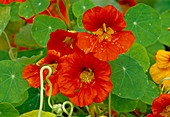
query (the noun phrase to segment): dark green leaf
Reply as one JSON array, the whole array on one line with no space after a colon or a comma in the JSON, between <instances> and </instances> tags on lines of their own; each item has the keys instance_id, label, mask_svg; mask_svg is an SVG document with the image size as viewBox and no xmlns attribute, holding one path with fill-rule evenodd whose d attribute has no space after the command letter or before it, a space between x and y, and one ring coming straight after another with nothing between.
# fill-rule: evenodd
<instances>
[{"instance_id":1,"label":"dark green leaf","mask_svg":"<svg viewBox=\"0 0 170 117\"><path fill-rule=\"evenodd\" d=\"M131 30L135 36L136 39L135 40L136 43L139 43L145 47L152 44L157 41L159 36L160 36L161 30L161 22L159 14L152 8L149 6L143 4L139 4L135 6L130 8L127 12L125 16L125 20L127 24L126 30Z\"/></svg>"},{"instance_id":2,"label":"dark green leaf","mask_svg":"<svg viewBox=\"0 0 170 117\"><path fill-rule=\"evenodd\" d=\"M127 53L124 54L132 58L138 62L139 64L140 65L141 65L145 73L147 71L150 65L150 60L146 50L142 45L135 43L135 45L134 43L130 49L129 49Z\"/></svg>"},{"instance_id":3,"label":"dark green leaf","mask_svg":"<svg viewBox=\"0 0 170 117\"><path fill-rule=\"evenodd\" d=\"M0 103L0 117L19 117L19 112L9 103Z\"/></svg>"},{"instance_id":4,"label":"dark green leaf","mask_svg":"<svg viewBox=\"0 0 170 117\"><path fill-rule=\"evenodd\" d=\"M11 18L10 20L13 21L17 21L22 19L18 16L19 8L20 4L18 3L16 4L14 4L11 8L10 12Z\"/></svg>"},{"instance_id":5,"label":"dark green leaf","mask_svg":"<svg viewBox=\"0 0 170 117\"><path fill-rule=\"evenodd\" d=\"M8 51L0 51L0 60L3 60L10 59Z\"/></svg>"},{"instance_id":6,"label":"dark green leaf","mask_svg":"<svg viewBox=\"0 0 170 117\"><path fill-rule=\"evenodd\" d=\"M162 27L162 31L159 39L161 43L162 43L170 47L170 31L168 31L168 28L170 28L170 10L169 10L165 11L165 12L161 14Z\"/></svg>"},{"instance_id":7,"label":"dark green leaf","mask_svg":"<svg viewBox=\"0 0 170 117\"><path fill-rule=\"evenodd\" d=\"M1 35L8 23L10 19L10 7L0 7L0 35Z\"/></svg>"},{"instance_id":8,"label":"dark green leaf","mask_svg":"<svg viewBox=\"0 0 170 117\"><path fill-rule=\"evenodd\" d=\"M20 102L22 100L22 96L25 91L29 88L29 86L27 82L27 81L22 78L22 72L24 67L20 64L20 63L8 60L3 60L5 61L0 61L0 91L1 93L0 98L0 102L19 103L17 102Z\"/></svg>"},{"instance_id":9,"label":"dark green leaf","mask_svg":"<svg viewBox=\"0 0 170 117\"><path fill-rule=\"evenodd\" d=\"M19 10L19 15L22 17L26 17L24 18L28 19L34 15L35 15L32 8L31 7L29 0L27 0L27 1L21 4ZM49 0L31 0L33 7L36 13L37 14L43 11L49 6L50 2Z\"/></svg>"},{"instance_id":10,"label":"dark green leaf","mask_svg":"<svg viewBox=\"0 0 170 117\"><path fill-rule=\"evenodd\" d=\"M66 26L65 25L60 19L47 16L48 15L41 15L36 17L35 16L34 21L32 29L32 34L37 43L41 46L46 47L47 45L47 43L50 38L50 33L58 29L61 29L66 30Z\"/></svg>"},{"instance_id":11,"label":"dark green leaf","mask_svg":"<svg viewBox=\"0 0 170 117\"><path fill-rule=\"evenodd\" d=\"M120 96L112 95L111 98L112 102L111 100L111 103L113 110L120 112L129 112L135 110L135 109L137 106L138 100L134 100L118 97Z\"/></svg>"},{"instance_id":12,"label":"dark green leaf","mask_svg":"<svg viewBox=\"0 0 170 117\"><path fill-rule=\"evenodd\" d=\"M169 9L170 7L170 1L168 0L157 0L156 5L155 3L155 8L160 14Z\"/></svg>"},{"instance_id":13,"label":"dark green leaf","mask_svg":"<svg viewBox=\"0 0 170 117\"><path fill-rule=\"evenodd\" d=\"M149 84L148 84L145 92L143 98L142 96L141 101L147 104L152 105L153 100L158 97L160 92L159 91L158 87L156 85L153 81L149 81Z\"/></svg>"},{"instance_id":14,"label":"dark green leaf","mask_svg":"<svg viewBox=\"0 0 170 117\"><path fill-rule=\"evenodd\" d=\"M112 92L117 95L123 98L127 98L135 100L143 96L147 85L147 78L144 72L142 67L133 59L127 56L123 55L119 55L119 56L116 60L109 62L109 63L111 67L112 72L111 79L112 84L113 82L113 87Z\"/></svg>"},{"instance_id":15,"label":"dark green leaf","mask_svg":"<svg viewBox=\"0 0 170 117\"><path fill-rule=\"evenodd\" d=\"M138 101L138 103L137 108L138 108L140 112L145 113L147 112L147 105L141 101Z\"/></svg>"}]
</instances>

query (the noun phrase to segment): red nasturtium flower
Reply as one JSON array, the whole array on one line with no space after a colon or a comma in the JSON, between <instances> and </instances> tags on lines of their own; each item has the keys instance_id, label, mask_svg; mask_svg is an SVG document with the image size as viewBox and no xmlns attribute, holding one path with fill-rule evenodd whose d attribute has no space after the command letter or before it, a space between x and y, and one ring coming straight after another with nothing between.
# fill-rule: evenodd
<instances>
[{"instance_id":1,"label":"red nasturtium flower","mask_svg":"<svg viewBox=\"0 0 170 117\"><path fill-rule=\"evenodd\" d=\"M50 34L50 38L47 44L47 49L49 50L53 49L51 50L55 50L61 53L61 56L67 55L73 53L75 48L77 48L75 44L77 40L77 34L78 34L77 32L73 32L65 31L61 29L59 29L55 31Z\"/></svg>"},{"instance_id":2,"label":"red nasturtium flower","mask_svg":"<svg viewBox=\"0 0 170 117\"><path fill-rule=\"evenodd\" d=\"M136 1L137 0L119 0L118 2L123 12L123 14L125 14L127 10L131 7L135 6L137 4Z\"/></svg>"},{"instance_id":3,"label":"red nasturtium flower","mask_svg":"<svg viewBox=\"0 0 170 117\"><path fill-rule=\"evenodd\" d=\"M103 101L104 101L107 96L111 91L113 86L110 80L111 71L110 66L107 62L103 61L101 61L93 56L91 53L86 54L82 51L78 53L77 52L70 54L66 57L64 58L63 62L59 64L60 68L61 68L58 72L58 78L59 76L58 83L60 92L65 96L69 97L70 101L76 105L82 107L86 105L90 105L94 102L99 103Z\"/></svg>"},{"instance_id":4,"label":"red nasturtium flower","mask_svg":"<svg viewBox=\"0 0 170 117\"><path fill-rule=\"evenodd\" d=\"M170 117L170 94L161 94L158 98L154 99L152 105L152 110L153 114L150 114L145 117Z\"/></svg>"},{"instance_id":5,"label":"red nasturtium flower","mask_svg":"<svg viewBox=\"0 0 170 117\"><path fill-rule=\"evenodd\" d=\"M15 1L18 2L25 2L27 0L0 0L0 3L6 5L11 3Z\"/></svg>"},{"instance_id":6,"label":"red nasturtium flower","mask_svg":"<svg viewBox=\"0 0 170 117\"><path fill-rule=\"evenodd\" d=\"M99 58L101 60L106 61L110 61L116 59L120 53L121 54L127 52L128 50L132 45L135 40L135 37L131 31L122 31L126 26L126 22L124 21L122 13L117 10L114 6L108 5L104 7L103 8L98 6L88 10L84 13L82 21L85 29L91 32L93 32L93 35L90 34L85 32L79 33L77 39L78 37L77 45L80 49L85 50L83 51L87 53L89 52L93 52L95 57Z\"/></svg>"},{"instance_id":7,"label":"red nasturtium flower","mask_svg":"<svg viewBox=\"0 0 170 117\"><path fill-rule=\"evenodd\" d=\"M37 88L40 87L40 70L42 65L47 65L52 68L52 73L50 77L49 78L49 79L52 84L52 96L53 96L57 95L59 91L58 89L57 78L58 80L57 74L57 70L56 70L58 63L59 61L60 63L60 53L55 51L56 50L49 50L47 53L47 57L46 57L42 59L36 63L38 65L33 65L31 64L26 66L23 71L22 75L24 79L26 79L30 86L31 87ZM47 96L48 96L50 91L50 87L48 83L48 81L45 86L45 91ZM48 73L48 71L46 68L43 73L43 77L44 77L43 81L45 81L45 78Z\"/></svg>"},{"instance_id":8,"label":"red nasturtium flower","mask_svg":"<svg viewBox=\"0 0 170 117\"><path fill-rule=\"evenodd\" d=\"M154 82L158 84L159 84L159 82L163 79L167 77L170 77L170 52L163 50L159 50L155 55L156 62L155 64L151 66L150 71L149 71ZM164 81L163 82L163 83L167 89L168 91L170 88L170 80L166 80Z\"/></svg>"}]
</instances>

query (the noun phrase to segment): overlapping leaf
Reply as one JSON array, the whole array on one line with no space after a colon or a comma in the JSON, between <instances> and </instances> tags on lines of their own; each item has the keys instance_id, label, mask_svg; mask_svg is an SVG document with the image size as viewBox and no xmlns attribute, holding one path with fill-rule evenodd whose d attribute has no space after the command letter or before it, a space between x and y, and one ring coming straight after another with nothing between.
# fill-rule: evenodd
<instances>
[{"instance_id":1,"label":"overlapping leaf","mask_svg":"<svg viewBox=\"0 0 170 117\"><path fill-rule=\"evenodd\" d=\"M139 43L145 47L152 44L157 41L159 36L160 36L161 30L161 22L159 14L152 8L149 6L143 4L139 4L133 7L128 10L125 16L125 20L127 24L126 30L131 30L135 36L136 39L135 40L136 43Z\"/></svg>"},{"instance_id":2,"label":"overlapping leaf","mask_svg":"<svg viewBox=\"0 0 170 117\"><path fill-rule=\"evenodd\" d=\"M21 115L18 117L37 117L39 112L39 110L34 110L29 112L28 112ZM56 117L56 115L52 113L43 111L41 113L41 117Z\"/></svg>"},{"instance_id":3,"label":"overlapping leaf","mask_svg":"<svg viewBox=\"0 0 170 117\"><path fill-rule=\"evenodd\" d=\"M109 62L112 70L111 81L113 83L113 87L112 92L120 97L125 98L131 99L135 100L143 96L144 93L147 85L147 78L144 72L142 67L133 59L127 56L123 55L119 55L119 56L116 60Z\"/></svg>"}]
</instances>

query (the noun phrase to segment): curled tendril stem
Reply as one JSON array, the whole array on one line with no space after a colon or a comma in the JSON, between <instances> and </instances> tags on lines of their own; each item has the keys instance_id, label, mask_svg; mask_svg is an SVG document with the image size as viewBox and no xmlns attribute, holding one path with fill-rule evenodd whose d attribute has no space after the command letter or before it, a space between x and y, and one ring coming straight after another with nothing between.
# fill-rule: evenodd
<instances>
[{"instance_id":1,"label":"curled tendril stem","mask_svg":"<svg viewBox=\"0 0 170 117\"><path fill-rule=\"evenodd\" d=\"M162 82L166 80L170 80L170 77L168 77L163 79L162 79L159 84L160 93L161 95L163 93L164 85L161 89L161 86Z\"/></svg>"},{"instance_id":2,"label":"curled tendril stem","mask_svg":"<svg viewBox=\"0 0 170 117\"><path fill-rule=\"evenodd\" d=\"M40 98L40 104L38 117L41 117L41 113L43 104L43 73L44 69L48 69L49 71L48 75L46 77L47 80L50 76L52 72L52 69L48 66L43 66L40 71L40 77L41 85ZM52 91L52 87L51 89L52 85L50 88L50 93ZM49 85L51 83L50 81Z\"/></svg>"},{"instance_id":3,"label":"curled tendril stem","mask_svg":"<svg viewBox=\"0 0 170 117\"><path fill-rule=\"evenodd\" d=\"M65 101L62 106L63 110L68 116L69 117L71 117L73 113L74 106L73 105L70 101ZM70 112L69 112L65 109L65 105L68 104L71 106Z\"/></svg>"}]
</instances>

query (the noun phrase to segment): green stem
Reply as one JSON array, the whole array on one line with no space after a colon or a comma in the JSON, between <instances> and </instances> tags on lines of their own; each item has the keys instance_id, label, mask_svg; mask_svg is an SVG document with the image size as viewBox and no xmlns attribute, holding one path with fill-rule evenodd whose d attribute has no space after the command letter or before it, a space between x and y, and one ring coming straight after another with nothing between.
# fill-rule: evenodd
<instances>
[{"instance_id":1,"label":"green stem","mask_svg":"<svg viewBox=\"0 0 170 117\"><path fill-rule=\"evenodd\" d=\"M61 13L60 11L59 4L59 0L57 0L57 9L59 14L63 20L68 29L70 30L70 28L67 24L65 19Z\"/></svg>"},{"instance_id":2,"label":"green stem","mask_svg":"<svg viewBox=\"0 0 170 117\"><path fill-rule=\"evenodd\" d=\"M52 106L50 101L51 99L52 89L52 85L49 79L46 79L50 86L50 91L48 99L48 106L49 104L50 108L53 108L53 106Z\"/></svg>"},{"instance_id":3,"label":"green stem","mask_svg":"<svg viewBox=\"0 0 170 117\"><path fill-rule=\"evenodd\" d=\"M10 44L9 38L8 37L6 33L6 32L3 31L4 36L5 35L9 48L9 55L12 61L13 60L15 59L12 48Z\"/></svg>"},{"instance_id":4,"label":"green stem","mask_svg":"<svg viewBox=\"0 0 170 117\"><path fill-rule=\"evenodd\" d=\"M109 113L109 117L111 117L111 92L109 93L109 97L108 101L109 101L108 107L109 111L108 109Z\"/></svg>"},{"instance_id":5,"label":"green stem","mask_svg":"<svg viewBox=\"0 0 170 117\"><path fill-rule=\"evenodd\" d=\"M37 15L33 6L31 0L29 0L32 10L33 11L35 15Z\"/></svg>"},{"instance_id":6,"label":"green stem","mask_svg":"<svg viewBox=\"0 0 170 117\"><path fill-rule=\"evenodd\" d=\"M41 117L41 113L43 104L43 73L44 69L48 69L49 71L48 75L46 77L47 80L50 76L52 72L51 68L48 66L43 66L40 71L40 79L41 83L40 81L41 85L40 98L40 104L38 117ZM51 88L50 87L50 89L51 89Z\"/></svg>"},{"instance_id":7,"label":"green stem","mask_svg":"<svg viewBox=\"0 0 170 117\"><path fill-rule=\"evenodd\" d=\"M49 10L47 9L46 9L48 13L49 13L52 18L53 16Z\"/></svg>"},{"instance_id":8,"label":"green stem","mask_svg":"<svg viewBox=\"0 0 170 117\"><path fill-rule=\"evenodd\" d=\"M95 105L97 113L97 116L100 116L101 115L99 111L98 105L96 103Z\"/></svg>"},{"instance_id":9,"label":"green stem","mask_svg":"<svg viewBox=\"0 0 170 117\"><path fill-rule=\"evenodd\" d=\"M159 84L160 94L164 93L163 92L162 88L161 87L162 82L166 80L170 80L170 77L169 77L162 79Z\"/></svg>"},{"instance_id":10,"label":"green stem","mask_svg":"<svg viewBox=\"0 0 170 117\"><path fill-rule=\"evenodd\" d=\"M70 23L70 18L68 5L67 2L68 4L68 0L64 1L66 0L63 0L65 4L67 13L68 21L69 19L69 25Z\"/></svg>"},{"instance_id":11,"label":"green stem","mask_svg":"<svg viewBox=\"0 0 170 117\"><path fill-rule=\"evenodd\" d=\"M74 105L69 101L65 101L62 106L63 110L68 116L69 117L71 117L73 113ZM65 105L68 104L71 106L70 112L69 112L65 109Z\"/></svg>"}]
</instances>

